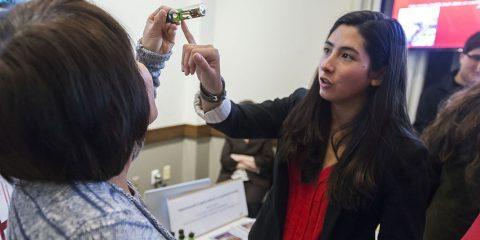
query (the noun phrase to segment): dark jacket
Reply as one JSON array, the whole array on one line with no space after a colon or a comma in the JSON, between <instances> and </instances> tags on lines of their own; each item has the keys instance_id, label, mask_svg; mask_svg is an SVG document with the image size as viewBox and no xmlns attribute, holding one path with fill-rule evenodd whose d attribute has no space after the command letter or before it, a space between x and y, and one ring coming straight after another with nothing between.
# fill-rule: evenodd
<instances>
[{"instance_id":1,"label":"dark jacket","mask_svg":"<svg viewBox=\"0 0 480 240\"><path fill-rule=\"evenodd\" d=\"M471 146L461 148L455 158L442 163L434 156L431 157L434 168L434 177L433 182L436 189L433 199L427 210L424 240L444 240L461 239L465 234L478 215L480 210L475 200L473 200L473 189L465 182L465 171L467 166L472 160L472 154L475 150L471 144L466 144Z\"/></svg>"},{"instance_id":2,"label":"dark jacket","mask_svg":"<svg viewBox=\"0 0 480 240\"><path fill-rule=\"evenodd\" d=\"M443 102L447 99L455 92L461 88L461 85L457 84L454 80L455 75L457 74L458 70L452 72L443 78L439 83L432 86L424 91L421 96L417 110L414 127L419 133L422 133L425 128L434 120L437 114L439 108Z\"/></svg>"},{"instance_id":3,"label":"dark jacket","mask_svg":"<svg viewBox=\"0 0 480 240\"><path fill-rule=\"evenodd\" d=\"M429 193L429 183L426 164L427 150L421 143L399 138L398 143L394 146L396 153L392 155L390 159L385 159L384 178L379 184L375 200L370 208L354 211L338 208L330 204L328 208L321 237L322 240L332 239L339 240L374 239L376 225L381 224L379 239L397 240L413 240L422 239L424 227L425 214ZM279 138L283 122L292 109L306 94L306 89L298 89L293 94L286 98L255 104L237 105L233 103L231 111L227 119L221 123L211 125L231 137L240 138ZM273 185L249 235L249 239L282 239L287 206L288 192L288 166L284 156L277 152L274 167ZM283 142L280 137L276 148L281 150Z\"/></svg>"}]
</instances>

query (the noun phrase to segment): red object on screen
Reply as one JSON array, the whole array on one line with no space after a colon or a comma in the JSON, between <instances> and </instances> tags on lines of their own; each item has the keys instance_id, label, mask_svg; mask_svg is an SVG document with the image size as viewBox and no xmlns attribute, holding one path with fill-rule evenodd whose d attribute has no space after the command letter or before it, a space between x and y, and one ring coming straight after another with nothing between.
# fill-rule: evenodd
<instances>
[{"instance_id":1,"label":"red object on screen","mask_svg":"<svg viewBox=\"0 0 480 240\"><path fill-rule=\"evenodd\" d=\"M480 0L395 0L392 13L392 17L398 20L404 29L407 36L408 46L411 48L462 48L466 40L472 35L480 30Z\"/></svg>"}]
</instances>

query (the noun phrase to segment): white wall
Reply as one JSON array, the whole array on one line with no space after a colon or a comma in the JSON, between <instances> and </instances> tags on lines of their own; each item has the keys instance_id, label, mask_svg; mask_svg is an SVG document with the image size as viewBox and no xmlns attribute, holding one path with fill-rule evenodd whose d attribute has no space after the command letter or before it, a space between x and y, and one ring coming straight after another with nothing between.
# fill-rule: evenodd
<instances>
[{"instance_id":1,"label":"white wall","mask_svg":"<svg viewBox=\"0 0 480 240\"><path fill-rule=\"evenodd\" d=\"M209 167L208 171L209 177L214 183L217 180L221 169L221 165L220 161L222 150L226 139L214 137L210 139L209 148Z\"/></svg>"},{"instance_id":2,"label":"white wall","mask_svg":"<svg viewBox=\"0 0 480 240\"><path fill-rule=\"evenodd\" d=\"M289 95L295 88L307 86L312 77L319 60L322 45L332 24L341 14L359 7L358 0L343 0L331 1L305 0L294 2L287 0L204 0L207 7L207 16L197 20L188 20L190 29L200 44L213 44L221 53L222 73L226 80L228 95L232 100L250 99L258 101ZM156 101L159 111L158 119L150 127L155 128L183 123L201 124L202 122L193 111L192 98L198 87L198 80L194 77L185 77L180 70L181 47L186 42L179 28L174 54L160 77L161 83ZM194 0L164 0L160 1L144 0L129 1L125 0L92 0L97 4L109 12L124 26L135 41L141 37L145 21L148 15L161 5L167 5L173 7L182 7L199 2Z\"/></svg>"},{"instance_id":3,"label":"white wall","mask_svg":"<svg viewBox=\"0 0 480 240\"><path fill-rule=\"evenodd\" d=\"M156 102L159 114L157 120L151 124L150 128L155 128L169 126L184 123L201 123L200 119L194 115L187 115L187 112L193 112L192 102L193 96L185 93L193 91L191 86L196 86L196 76L185 77L181 71L180 65L181 61L181 48L186 42L180 29L177 33L176 42L171 59L167 63L160 77L161 86L158 88ZM194 0L137 0L133 1L121 0L91 0L96 4L104 9L115 17L126 29L134 42L141 38L147 17L162 5L178 8L191 5L199 2ZM194 36L200 36L200 25L204 19L189 21L190 30Z\"/></svg>"},{"instance_id":4,"label":"white wall","mask_svg":"<svg viewBox=\"0 0 480 240\"><path fill-rule=\"evenodd\" d=\"M228 93L230 98L237 101L248 98L256 101L289 95L295 89L299 87L305 87L312 78L319 61L322 47L331 26L338 17L351 9L351 0L328 1L306 0L293 2L289 0L245 0L241 1L229 0L217 1L214 44L220 51L222 67L222 74L226 81Z\"/></svg>"}]
</instances>

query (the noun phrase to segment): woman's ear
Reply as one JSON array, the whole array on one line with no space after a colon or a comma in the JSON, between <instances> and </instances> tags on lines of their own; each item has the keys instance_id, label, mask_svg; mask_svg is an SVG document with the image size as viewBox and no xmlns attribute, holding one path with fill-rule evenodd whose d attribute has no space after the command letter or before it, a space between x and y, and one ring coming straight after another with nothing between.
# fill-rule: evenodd
<instances>
[{"instance_id":1,"label":"woman's ear","mask_svg":"<svg viewBox=\"0 0 480 240\"><path fill-rule=\"evenodd\" d=\"M382 81L381 79L382 79L386 69L384 68L381 69L381 70L373 72L370 74L371 80L370 85L374 87L377 87L381 85Z\"/></svg>"},{"instance_id":2,"label":"woman's ear","mask_svg":"<svg viewBox=\"0 0 480 240\"><path fill-rule=\"evenodd\" d=\"M372 79L370 83L371 86L376 87L380 86L382 82L382 80L378 79Z\"/></svg>"}]
</instances>

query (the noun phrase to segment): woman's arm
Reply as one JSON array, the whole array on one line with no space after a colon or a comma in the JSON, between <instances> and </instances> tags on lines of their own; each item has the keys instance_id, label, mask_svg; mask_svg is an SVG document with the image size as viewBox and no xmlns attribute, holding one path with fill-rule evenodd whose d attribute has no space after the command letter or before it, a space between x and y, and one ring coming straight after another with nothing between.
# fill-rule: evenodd
<instances>
[{"instance_id":1,"label":"woman's arm","mask_svg":"<svg viewBox=\"0 0 480 240\"><path fill-rule=\"evenodd\" d=\"M174 24L166 23L167 12L171 9L168 7L162 6L150 15L147 20L142 38L137 42L136 53L137 60L146 66L152 76L154 88L156 88L160 85L159 78L161 70L165 67L165 62L170 58L172 49L175 43L175 38L177 26Z\"/></svg>"},{"instance_id":2,"label":"woman's arm","mask_svg":"<svg viewBox=\"0 0 480 240\"><path fill-rule=\"evenodd\" d=\"M161 73L161 69L165 68L165 62L168 61L172 53L170 52L166 54L162 54L148 50L138 41L136 49L136 56L137 60L145 65L150 73L153 81L153 85L155 89L160 85L159 77ZM155 93L156 96L156 90Z\"/></svg>"},{"instance_id":3,"label":"woman's arm","mask_svg":"<svg viewBox=\"0 0 480 240\"><path fill-rule=\"evenodd\" d=\"M206 123L230 137L235 138L247 139L264 138L272 139L280 137L281 133L281 127L285 119L293 108L305 95L308 90L301 88L298 89L288 97L273 100L269 100L259 104L237 104L227 99L223 100L222 104L218 107L207 112L203 112L199 104L200 98L197 93L195 104L195 108L198 115L206 120Z\"/></svg>"}]
</instances>

